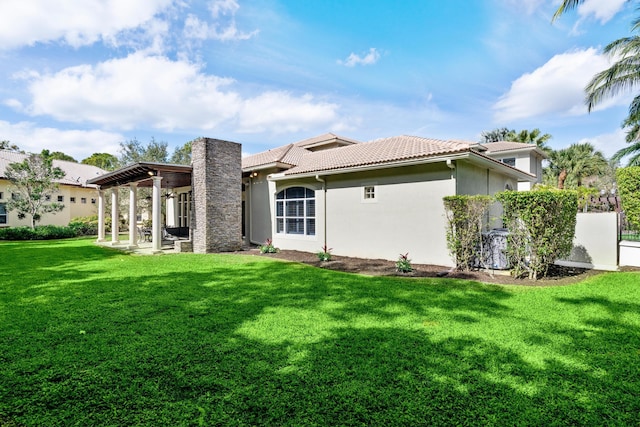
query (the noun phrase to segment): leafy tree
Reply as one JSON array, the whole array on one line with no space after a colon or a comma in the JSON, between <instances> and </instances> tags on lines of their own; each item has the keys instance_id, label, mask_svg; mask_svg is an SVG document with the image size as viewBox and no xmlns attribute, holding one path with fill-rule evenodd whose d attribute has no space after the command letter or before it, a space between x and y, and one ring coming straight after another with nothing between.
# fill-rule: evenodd
<instances>
[{"instance_id":1,"label":"leafy tree","mask_svg":"<svg viewBox=\"0 0 640 427\"><path fill-rule=\"evenodd\" d=\"M43 150L40 155L31 153L23 162L7 164L5 175L7 179L13 183L17 197L12 197L7 204L7 210L16 210L20 219L30 216L31 220L31 227L35 230L35 225L45 213L56 213L64 208L63 204L50 201L53 194L58 187L56 181L64 177L65 173L62 169L53 166L53 159L48 150Z\"/></svg>"},{"instance_id":2,"label":"leafy tree","mask_svg":"<svg viewBox=\"0 0 640 427\"><path fill-rule=\"evenodd\" d=\"M175 149L173 154L170 160L171 163L175 164L179 164L190 165L191 163L191 159L192 141L189 141L182 146Z\"/></svg>"},{"instance_id":3,"label":"leafy tree","mask_svg":"<svg viewBox=\"0 0 640 427\"><path fill-rule=\"evenodd\" d=\"M623 209L629 222L635 229L640 230L640 167L638 166L619 168L616 175Z\"/></svg>"},{"instance_id":4,"label":"leafy tree","mask_svg":"<svg viewBox=\"0 0 640 427\"><path fill-rule=\"evenodd\" d=\"M573 188L582 186L585 178L595 176L599 176L605 173L609 167L608 162L601 152L596 150L592 144L588 143L575 143L567 148L551 152L549 157L550 163L549 167L545 171L546 175L546 181L551 184L554 180L560 190L568 187Z\"/></svg>"},{"instance_id":5,"label":"leafy tree","mask_svg":"<svg viewBox=\"0 0 640 427\"><path fill-rule=\"evenodd\" d=\"M87 158L86 158L81 161L82 164L92 165L108 171L115 170L118 166L118 158L108 153L94 153Z\"/></svg>"},{"instance_id":6,"label":"leafy tree","mask_svg":"<svg viewBox=\"0 0 640 427\"><path fill-rule=\"evenodd\" d=\"M158 142L152 137L150 142L144 147L136 138L125 142L120 142L119 157L119 161L121 165L126 165L139 162L151 162L168 163L168 146L167 142Z\"/></svg>"},{"instance_id":7,"label":"leafy tree","mask_svg":"<svg viewBox=\"0 0 640 427\"><path fill-rule=\"evenodd\" d=\"M59 151L55 151L50 154L50 158L57 160L68 161L76 163L78 163L76 159L71 156Z\"/></svg>"},{"instance_id":8,"label":"leafy tree","mask_svg":"<svg viewBox=\"0 0 640 427\"><path fill-rule=\"evenodd\" d=\"M548 133L542 134L541 130L537 128L530 131L528 130L521 130L520 132L512 131L507 136L509 141L518 142L537 145L541 149L547 153L550 153L551 149L546 143L546 142L553 137Z\"/></svg>"},{"instance_id":9,"label":"leafy tree","mask_svg":"<svg viewBox=\"0 0 640 427\"><path fill-rule=\"evenodd\" d=\"M3 140L1 141L0 142L0 149L14 151L20 151L19 147L17 145L9 143L11 142L7 140Z\"/></svg>"},{"instance_id":10,"label":"leafy tree","mask_svg":"<svg viewBox=\"0 0 640 427\"><path fill-rule=\"evenodd\" d=\"M508 128L504 127L488 131L483 131L481 134L481 138L480 143L486 143L502 141L509 141L508 136L516 131L506 129Z\"/></svg>"}]
</instances>

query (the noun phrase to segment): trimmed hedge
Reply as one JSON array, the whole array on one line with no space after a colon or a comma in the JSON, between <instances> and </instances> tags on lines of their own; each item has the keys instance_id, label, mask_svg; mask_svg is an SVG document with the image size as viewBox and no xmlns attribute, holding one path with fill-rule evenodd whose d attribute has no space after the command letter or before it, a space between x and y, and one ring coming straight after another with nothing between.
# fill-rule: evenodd
<instances>
[{"instance_id":1,"label":"trimmed hedge","mask_svg":"<svg viewBox=\"0 0 640 427\"><path fill-rule=\"evenodd\" d=\"M45 225L41 226L37 226L34 230L30 227L18 227L0 228L0 240L44 240L70 238L77 237L76 231L72 228L67 226L62 226Z\"/></svg>"},{"instance_id":2,"label":"trimmed hedge","mask_svg":"<svg viewBox=\"0 0 640 427\"><path fill-rule=\"evenodd\" d=\"M558 259L568 256L572 250L575 231L578 203L578 197L576 192L568 190L535 190L527 192L519 192L507 191L496 194L496 199L502 203L504 210L504 222L509 231L507 253L512 269L512 274L519 277L527 272L530 279L536 279L545 275L549 267Z\"/></svg>"},{"instance_id":3,"label":"trimmed hedge","mask_svg":"<svg viewBox=\"0 0 640 427\"><path fill-rule=\"evenodd\" d=\"M634 229L640 231L640 166L620 168L616 170L616 180L621 200L622 208L628 221Z\"/></svg>"}]
</instances>

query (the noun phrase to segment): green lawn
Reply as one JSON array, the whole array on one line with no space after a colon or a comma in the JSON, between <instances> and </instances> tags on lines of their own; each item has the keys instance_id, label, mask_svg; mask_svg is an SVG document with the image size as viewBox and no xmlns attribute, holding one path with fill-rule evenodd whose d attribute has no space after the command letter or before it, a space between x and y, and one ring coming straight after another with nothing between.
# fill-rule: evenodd
<instances>
[{"instance_id":1,"label":"green lawn","mask_svg":"<svg viewBox=\"0 0 640 427\"><path fill-rule=\"evenodd\" d=\"M575 286L542 288L490 286L467 281L357 276L249 256L180 254L142 257L98 247L85 240L0 244L0 426L359 425L540 425L640 425L640 273L602 274Z\"/></svg>"}]
</instances>

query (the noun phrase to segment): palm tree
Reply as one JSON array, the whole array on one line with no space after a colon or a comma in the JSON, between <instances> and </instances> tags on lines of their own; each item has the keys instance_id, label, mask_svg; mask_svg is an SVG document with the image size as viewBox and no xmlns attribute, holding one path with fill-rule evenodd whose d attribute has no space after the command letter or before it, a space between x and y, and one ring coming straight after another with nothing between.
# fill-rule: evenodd
<instances>
[{"instance_id":1,"label":"palm tree","mask_svg":"<svg viewBox=\"0 0 640 427\"><path fill-rule=\"evenodd\" d=\"M607 69L595 75L585 89L586 93L585 101L590 113L602 100L633 89L640 83L640 36L632 35L611 42L603 49L603 53L617 60ZM629 108L629 114L621 126L627 129L627 135L626 139L631 145L620 150L614 154L613 158L619 160L624 157L631 156L629 165L640 165L640 95L636 95ZM553 17L553 21L567 11L576 7L585 0L563 0ZM640 19L635 19L632 24L631 33L640 31Z\"/></svg>"},{"instance_id":2,"label":"palm tree","mask_svg":"<svg viewBox=\"0 0 640 427\"><path fill-rule=\"evenodd\" d=\"M599 151L590 143L575 143L567 148L550 152L550 164L546 171L546 178L547 182L553 180L557 182L557 186L560 190L566 187L581 187L585 178L599 176L605 173L609 165L603 154Z\"/></svg>"},{"instance_id":3,"label":"palm tree","mask_svg":"<svg viewBox=\"0 0 640 427\"><path fill-rule=\"evenodd\" d=\"M515 131L511 131L509 135L508 134L509 141L533 144L537 145L540 149L544 151L548 154L550 153L551 149L546 143L546 142L553 137L548 133L542 134L541 130L537 128L530 131L528 130L523 130L517 133Z\"/></svg>"}]
</instances>

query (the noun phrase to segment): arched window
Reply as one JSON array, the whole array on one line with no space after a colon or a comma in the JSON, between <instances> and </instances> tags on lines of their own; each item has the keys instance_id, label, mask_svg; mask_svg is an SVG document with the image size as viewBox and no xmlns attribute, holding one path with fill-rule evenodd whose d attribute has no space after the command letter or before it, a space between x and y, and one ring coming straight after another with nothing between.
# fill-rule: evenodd
<instances>
[{"instance_id":1,"label":"arched window","mask_svg":"<svg viewBox=\"0 0 640 427\"><path fill-rule=\"evenodd\" d=\"M280 233L298 235L315 235L315 191L302 187L293 187L280 191L276 196L276 233Z\"/></svg>"}]
</instances>

